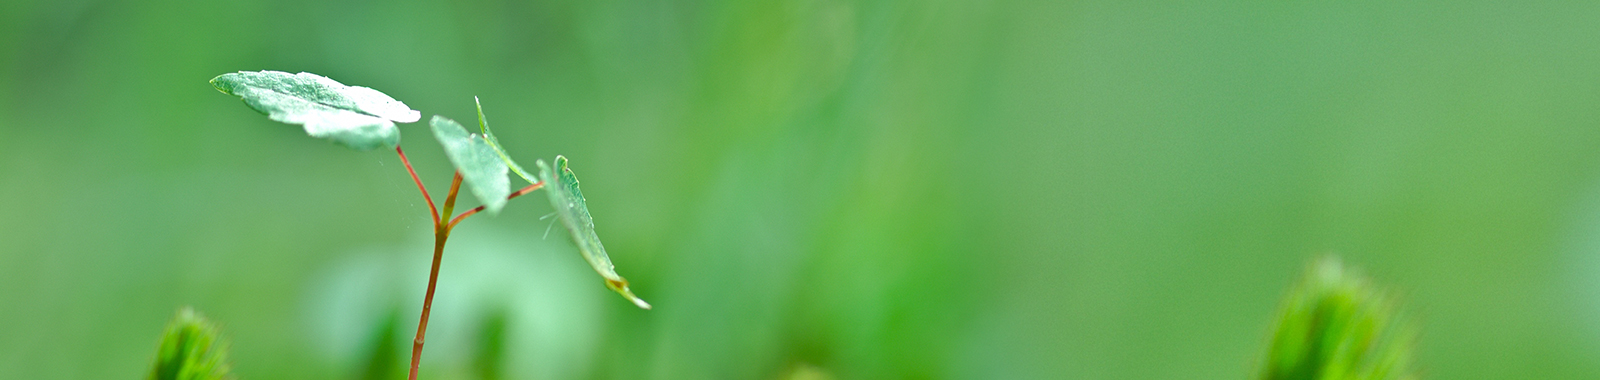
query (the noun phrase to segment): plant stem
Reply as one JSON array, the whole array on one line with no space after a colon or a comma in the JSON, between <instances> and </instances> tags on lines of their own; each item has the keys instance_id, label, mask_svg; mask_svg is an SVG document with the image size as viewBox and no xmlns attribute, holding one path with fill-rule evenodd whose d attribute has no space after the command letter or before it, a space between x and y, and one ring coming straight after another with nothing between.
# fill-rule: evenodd
<instances>
[{"instance_id":1,"label":"plant stem","mask_svg":"<svg viewBox=\"0 0 1600 380\"><path fill-rule=\"evenodd\" d=\"M458 223L467 217L475 214L484 210L486 206L481 205L457 216L448 223L446 229L452 229ZM540 181L510 194L507 198L507 200L513 199L521 195L537 190L543 186L544 182Z\"/></svg>"},{"instance_id":2,"label":"plant stem","mask_svg":"<svg viewBox=\"0 0 1600 380\"><path fill-rule=\"evenodd\" d=\"M436 241L434 247L434 252L428 287L425 296L424 304L419 321L417 335L413 343L413 348L408 380L416 380L427 324L431 309L431 301L433 297L444 245L447 236L441 233L436 233Z\"/></svg>"},{"instance_id":3,"label":"plant stem","mask_svg":"<svg viewBox=\"0 0 1600 380\"><path fill-rule=\"evenodd\" d=\"M433 259L423 306L419 321L417 335L414 340L410 371L408 379L412 380L416 379L428 321L431 310L431 304L435 291L443 250L450 231L449 225L444 224L442 219L435 219L435 242ZM462 180L461 176L458 171L455 175L444 205L444 215L449 215L454 206Z\"/></svg>"},{"instance_id":4,"label":"plant stem","mask_svg":"<svg viewBox=\"0 0 1600 380\"><path fill-rule=\"evenodd\" d=\"M453 178L449 193L445 201L441 215L444 215L439 219L441 227L445 227L443 217L447 217L452 213L459 189L462 183L463 178L459 172L456 172ZM443 228L447 231L448 231L448 228Z\"/></svg>"},{"instance_id":5,"label":"plant stem","mask_svg":"<svg viewBox=\"0 0 1600 380\"><path fill-rule=\"evenodd\" d=\"M412 177L428 204L436 230L441 222L440 215L435 206L428 192L420 179L415 172L412 166L400 147L397 144L396 151L411 177Z\"/></svg>"}]
</instances>

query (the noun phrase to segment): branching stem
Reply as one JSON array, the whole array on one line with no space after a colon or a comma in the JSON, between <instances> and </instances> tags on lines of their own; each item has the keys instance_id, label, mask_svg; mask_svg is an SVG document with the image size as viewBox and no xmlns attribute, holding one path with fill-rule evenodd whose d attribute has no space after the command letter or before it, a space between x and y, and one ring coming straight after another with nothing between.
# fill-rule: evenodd
<instances>
[{"instance_id":1,"label":"branching stem","mask_svg":"<svg viewBox=\"0 0 1600 380\"><path fill-rule=\"evenodd\" d=\"M455 225L467 217L475 214L484 210L486 206L481 205L477 207L462 213L451 220L447 225L446 229L453 229ZM508 195L507 200L513 199L517 197L539 189L545 184L541 181L532 184Z\"/></svg>"},{"instance_id":2,"label":"branching stem","mask_svg":"<svg viewBox=\"0 0 1600 380\"><path fill-rule=\"evenodd\" d=\"M431 304L435 291L444 247L450 232L450 226L445 224L442 219L435 219L435 242L433 259L423 306L419 321L417 334L414 340L410 371L408 379L415 380L417 376L427 325L431 310ZM453 180L443 208L444 215L449 215L454 206L463 177L457 171Z\"/></svg>"},{"instance_id":3,"label":"branching stem","mask_svg":"<svg viewBox=\"0 0 1600 380\"><path fill-rule=\"evenodd\" d=\"M443 219L439 218L440 210L435 209L430 197L429 203L430 209L435 215L435 239L433 259L416 337L414 341L409 376L410 380L416 379L425 338L426 330L431 310L431 302L435 292L444 246L455 225L464 219L485 209L482 205L462 213L446 223ZM453 211L463 178L458 171L454 177L448 194L444 202L442 214L448 216ZM506 199L509 200L536 190L542 187L544 182L540 181L510 194ZM421 189L421 182L412 170L412 175ZM408 161L406 165L409 172L411 167ZM405 161L404 154L400 153L403 161ZM426 189L422 190L426 198Z\"/></svg>"}]
</instances>

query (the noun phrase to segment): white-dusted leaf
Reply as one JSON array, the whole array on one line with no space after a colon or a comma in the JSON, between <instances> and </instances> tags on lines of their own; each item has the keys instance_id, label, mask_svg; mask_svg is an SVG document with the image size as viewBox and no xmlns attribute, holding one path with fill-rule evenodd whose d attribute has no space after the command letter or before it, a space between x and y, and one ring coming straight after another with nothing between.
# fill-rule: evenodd
<instances>
[{"instance_id":1,"label":"white-dusted leaf","mask_svg":"<svg viewBox=\"0 0 1600 380\"><path fill-rule=\"evenodd\" d=\"M303 126L308 135L327 139L357 149L368 149L397 146L400 141L400 134L393 122L408 123L418 121L421 113L380 92L366 87L347 86L328 78L309 73L292 74L274 71L228 73L214 78L209 82L219 91L240 97L250 107L269 116L273 120Z\"/></svg>"},{"instance_id":2,"label":"white-dusted leaf","mask_svg":"<svg viewBox=\"0 0 1600 380\"><path fill-rule=\"evenodd\" d=\"M578 180L568 166L566 157L556 156L554 171L542 160L536 161L544 187L554 209L582 255L605 280L608 287L617 292L641 308L650 309L651 305L634 295L629 288L626 280L615 272L614 267L595 231L594 224L579 186Z\"/></svg>"},{"instance_id":3,"label":"white-dusted leaf","mask_svg":"<svg viewBox=\"0 0 1600 380\"><path fill-rule=\"evenodd\" d=\"M461 175L469 190L491 214L496 213L504 206L510 193L507 166L501 157L483 137L469 133L458 122L436 115L430 121L434 135L443 147L448 158Z\"/></svg>"}]
</instances>

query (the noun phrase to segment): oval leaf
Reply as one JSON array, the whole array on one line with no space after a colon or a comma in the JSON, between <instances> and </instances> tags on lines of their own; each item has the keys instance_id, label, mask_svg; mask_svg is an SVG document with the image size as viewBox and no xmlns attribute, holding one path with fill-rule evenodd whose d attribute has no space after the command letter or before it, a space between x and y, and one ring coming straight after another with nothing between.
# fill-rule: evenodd
<instances>
[{"instance_id":1,"label":"oval leaf","mask_svg":"<svg viewBox=\"0 0 1600 380\"><path fill-rule=\"evenodd\" d=\"M458 123L450 119L435 115L430 121L434 135L443 147L449 159L459 172L471 191L490 213L497 213L505 204L510 193L507 166L495 149L483 137L470 134Z\"/></svg>"},{"instance_id":2,"label":"oval leaf","mask_svg":"<svg viewBox=\"0 0 1600 380\"><path fill-rule=\"evenodd\" d=\"M381 147L394 147L400 143L400 134L393 122L410 123L420 119L420 113L381 92L365 87L347 86L328 78L309 73L292 74L274 71L224 73L209 82L222 93L238 96L250 107L269 116L272 120L303 126L306 132L313 137L324 138L349 147L363 150Z\"/></svg>"},{"instance_id":3,"label":"oval leaf","mask_svg":"<svg viewBox=\"0 0 1600 380\"><path fill-rule=\"evenodd\" d=\"M620 294L641 308L650 309L651 305L634 295L628 287L628 282L614 271L614 267L596 233L577 179L567 165L567 159L562 156L556 156L554 172L543 160L536 161L540 176L545 184L544 188L558 216L570 233L581 254L606 281L607 286Z\"/></svg>"}]
</instances>

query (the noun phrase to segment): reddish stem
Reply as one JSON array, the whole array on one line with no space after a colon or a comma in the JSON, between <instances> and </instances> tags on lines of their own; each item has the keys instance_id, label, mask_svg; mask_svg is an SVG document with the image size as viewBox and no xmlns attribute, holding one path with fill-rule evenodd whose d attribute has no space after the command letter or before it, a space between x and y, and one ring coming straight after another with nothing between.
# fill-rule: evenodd
<instances>
[{"instance_id":1,"label":"reddish stem","mask_svg":"<svg viewBox=\"0 0 1600 380\"><path fill-rule=\"evenodd\" d=\"M431 309L431 301L433 297L444 245L448 237L446 233L437 233L429 282L418 327L417 335L414 341L408 380L416 380L428 321Z\"/></svg>"},{"instance_id":2,"label":"reddish stem","mask_svg":"<svg viewBox=\"0 0 1600 380\"><path fill-rule=\"evenodd\" d=\"M482 211L485 210L486 206L481 205L477 207L462 213L451 220L446 227L448 229L453 229L455 225L467 217ZM542 180L510 194L507 198L507 200L513 199L517 197L539 189L545 184Z\"/></svg>"},{"instance_id":3,"label":"reddish stem","mask_svg":"<svg viewBox=\"0 0 1600 380\"><path fill-rule=\"evenodd\" d=\"M425 187L420 179L415 172L413 168L400 146L396 145L396 151L411 176L427 202L430 210L436 230L441 222L440 215Z\"/></svg>"},{"instance_id":4,"label":"reddish stem","mask_svg":"<svg viewBox=\"0 0 1600 380\"><path fill-rule=\"evenodd\" d=\"M422 311L419 320L417 336L414 340L410 371L408 379L412 380L416 379L427 326L431 310L431 302L434 295L444 246L451 230L440 220L436 218L435 229L435 242L433 259ZM452 211L462 180L461 176L458 171L454 178L445 202L444 211L446 215Z\"/></svg>"}]
</instances>

